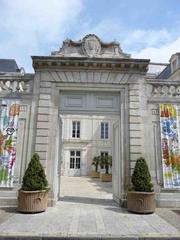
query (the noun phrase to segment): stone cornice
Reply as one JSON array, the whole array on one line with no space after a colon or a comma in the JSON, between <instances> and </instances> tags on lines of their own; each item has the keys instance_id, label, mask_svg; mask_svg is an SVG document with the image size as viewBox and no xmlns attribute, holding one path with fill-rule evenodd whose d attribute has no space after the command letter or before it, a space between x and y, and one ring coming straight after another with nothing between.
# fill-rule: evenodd
<instances>
[{"instance_id":1,"label":"stone cornice","mask_svg":"<svg viewBox=\"0 0 180 240\"><path fill-rule=\"evenodd\" d=\"M34 74L27 74L23 75L17 74L18 75L7 74L3 74L5 75L0 75L0 81L29 81L34 79Z\"/></svg>"},{"instance_id":2,"label":"stone cornice","mask_svg":"<svg viewBox=\"0 0 180 240\"><path fill-rule=\"evenodd\" d=\"M127 70L131 70L135 71L146 72L148 67L149 61L148 59L136 59L116 58L118 59L112 58L104 58L106 59L98 58L90 58L82 57L84 58L74 57L64 57L44 56L32 56L33 62L33 66L35 70L42 69L71 69L69 68L78 69L106 69Z\"/></svg>"},{"instance_id":3,"label":"stone cornice","mask_svg":"<svg viewBox=\"0 0 180 240\"><path fill-rule=\"evenodd\" d=\"M166 85L170 86L171 85L180 85L180 79L179 81L175 80L167 79L146 79L146 83L148 84L155 85Z\"/></svg>"}]
</instances>

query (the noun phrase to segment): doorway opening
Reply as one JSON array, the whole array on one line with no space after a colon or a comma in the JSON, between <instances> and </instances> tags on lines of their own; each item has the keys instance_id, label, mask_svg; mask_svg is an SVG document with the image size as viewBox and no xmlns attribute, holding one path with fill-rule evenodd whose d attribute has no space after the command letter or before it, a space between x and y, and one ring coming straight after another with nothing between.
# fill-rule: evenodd
<instances>
[{"instance_id":1,"label":"doorway opening","mask_svg":"<svg viewBox=\"0 0 180 240\"><path fill-rule=\"evenodd\" d=\"M61 140L62 147L61 158L60 191L60 200L69 201L75 201L96 202L101 203L113 200L113 182L103 182L98 178L94 178L90 177L91 171L96 170L92 164L93 159L98 156L105 157L113 155L114 124L120 120L120 105L119 107L120 97L119 93L115 92L106 93L102 92L89 92L63 91L60 96L60 107L59 111L62 124L62 142ZM106 167L99 163L97 170L100 174L106 172ZM109 174L113 173L113 169L110 165L109 170ZM114 160L112 156L112 167ZM117 183L115 186L118 188Z\"/></svg>"}]
</instances>

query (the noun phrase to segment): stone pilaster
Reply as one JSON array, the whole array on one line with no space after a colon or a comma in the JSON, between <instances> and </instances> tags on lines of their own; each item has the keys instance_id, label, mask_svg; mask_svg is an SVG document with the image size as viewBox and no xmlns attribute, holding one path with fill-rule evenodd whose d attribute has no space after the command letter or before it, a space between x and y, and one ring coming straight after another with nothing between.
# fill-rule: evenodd
<instances>
[{"instance_id":1,"label":"stone pilaster","mask_svg":"<svg viewBox=\"0 0 180 240\"><path fill-rule=\"evenodd\" d=\"M50 196L50 205L54 204L53 200L57 198L57 187L57 182L55 185L55 181L57 181L57 174L58 154L58 150L57 143L59 135L58 132L58 106L57 102L58 94L56 93L55 84L53 85L51 76L48 71L42 70L40 75L39 96L37 103L37 116L35 142L35 151L39 154L41 162L46 172L49 184L51 189Z\"/></svg>"},{"instance_id":2,"label":"stone pilaster","mask_svg":"<svg viewBox=\"0 0 180 240\"><path fill-rule=\"evenodd\" d=\"M136 160L138 157L142 156L142 146L141 127L141 119L140 100L140 83L139 85L137 81L136 83L131 83L129 86L129 140L130 150L129 148L130 156L130 167L131 175L134 168Z\"/></svg>"}]
</instances>

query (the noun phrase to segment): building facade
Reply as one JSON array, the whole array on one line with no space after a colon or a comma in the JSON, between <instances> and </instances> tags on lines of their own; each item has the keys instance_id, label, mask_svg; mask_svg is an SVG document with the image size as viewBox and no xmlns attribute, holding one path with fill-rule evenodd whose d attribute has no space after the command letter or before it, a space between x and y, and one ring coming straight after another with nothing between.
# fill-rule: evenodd
<instances>
[{"instance_id":1,"label":"building facade","mask_svg":"<svg viewBox=\"0 0 180 240\"><path fill-rule=\"evenodd\" d=\"M1 180L0 204L16 204L16 193L21 183L23 174L33 152L37 152L45 169L51 188L49 199L51 205L55 204L59 197L61 185L60 175L75 176L88 175L91 169L92 158L97 155L108 154L112 155L113 161L112 167L113 183L113 197L116 202L123 205L126 200L127 191L130 184L130 179L137 157L145 157L149 166L155 191L158 206L180 206L179 137L177 132L179 125L178 117L180 88L179 59L179 53L173 55L168 65L158 64L152 64L146 59L134 59L129 55L124 53L117 42L104 43L95 34L89 34L79 41L65 40L59 51L52 52L50 56L32 56L35 74L27 74L21 71L11 73L7 72L0 75L1 83L1 97L4 110L1 124L3 141L7 144L9 124L17 122L12 136L12 142L15 158L12 171L8 171L11 181L10 183L7 177ZM163 125L167 117L167 113L172 108L171 119L176 126L173 135L164 136ZM2 154L1 163L5 162L4 157L10 156L11 161L6 164L1 164L2 169L12 164L13 154L4 147ZM5 115L8 115L9 123L5 126ZM19 109L16 114L10 114L12 109ZM165 158L165 150L173 156Z\"/></svg>"}]
</instances>

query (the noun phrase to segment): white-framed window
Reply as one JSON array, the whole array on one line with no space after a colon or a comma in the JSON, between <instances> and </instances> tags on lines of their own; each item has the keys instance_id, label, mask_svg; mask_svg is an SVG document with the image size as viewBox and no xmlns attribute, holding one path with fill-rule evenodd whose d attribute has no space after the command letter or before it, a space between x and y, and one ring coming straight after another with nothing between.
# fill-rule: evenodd
<instances>
[{"instance_id":1,"label":"white-framed window","mask_svg":"<svg viewBox=\"0 0 180 240\"><path fill-rule=\"evenodd\" d=\"M80 138L80 121L72 121L72 138Z\"/></svg>"},{"instance_id":2,"label":"white-framed window","mask_svg":"<svg viewBox=\"0 0 180 240\"><path fill-rule=\"evenodd\" d=\"M101 132L100 133L101 139L108 139L109 137L109 123L107 122L101 122Z\"/></svg>"},{"instance_id":3,"label":"white-framed window","mask_svg":"<svg viewBox=\"0 0 180 240\"><path fill-rule=\"evenodd\" d=\"M79 151L75 150L71 150L70 153L70 169L80 169L81 156L81 152L78 150Z\"/></svg>"},{"instance_id":4,"label":"white-framed window","mask_svg":"<svg viewBox=\"0 0 180 240\"><path fill-rule=\"evenodd\" d=\"M101 157L108 156L109 154L109 152L107 151L101 151L100 154Z\"/></svg>"}]
</instances>

